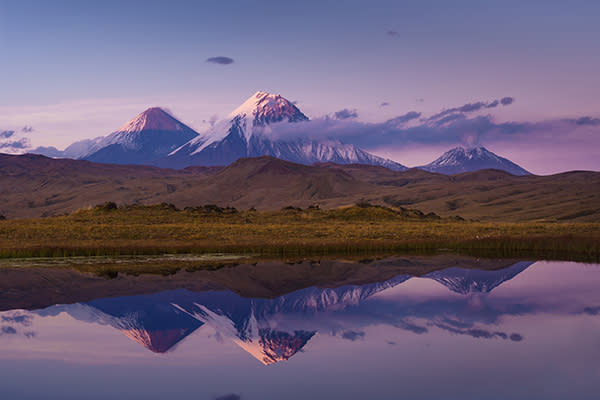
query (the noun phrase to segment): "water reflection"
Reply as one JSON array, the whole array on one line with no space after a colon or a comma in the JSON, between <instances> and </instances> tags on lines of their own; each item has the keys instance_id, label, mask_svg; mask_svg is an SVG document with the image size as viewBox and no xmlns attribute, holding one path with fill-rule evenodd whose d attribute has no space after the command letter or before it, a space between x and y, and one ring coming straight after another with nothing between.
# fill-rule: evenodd
<instances>
[{"instance_id":1,"label":"water reflection","mask_svg":"<svg viewBox=\"0 0 600 400\"><path fill-rule=\"evenodd\" d=\"M374 381L390 379L383 386L372 382L379 398L394 398L393 370L380 369L380 365L392 366L407 360L419 371L420 366L431 368L428 374L440 374L438 363L448 363L448 354L464 356L455 367L463 373L479 374L479 354L486 354L493 362L486 368L507 368L502 360L509 358L511 362L522 359L527 368L536 363L528 358L540 357L552 367L552 352L566 364L560 366L565 380L577 378L578 385L571 385L571 398L585 398L599 386L596 380L588 381L590 375L600 377L600 317L600 266L583 264L515 262L504 268L489 270L453 267L428 272L418 276L401 274L380 282L326 287L307 287L272 298L245 297L230 290L197 291L178 289L149 294L103 298L73 304L55 305L35 310L10 310L0 313L0 360L17 359L58 359L69 362L82 363L75 349L59 350L76 342L100 363L130 363L125 354L134 350L109 352L117 341L122 350L124 343L110 332L118 332L142 346L146 355L134 352L142 364L152 354L161 355L162 362L173 360L181 365L206 359L208 364L230 366L232 362L243 364L242 353L233 351L228 342L270 368L280 364L293 366L296 356L306 372L322 363L331 366L330 374L343 373L350 362L363 364L362 372L369 376L372 368L379 372ZM457 390L462 396L445 393L447 398L477 398L482 389ZM517 399L535 392L517 390L509 393ZM241 379L239 385L250 393L254 387ZM295 381L290 375L278 374L279 379ZM257 390L255 398L272 398ZM549 378L545 372L538 384ZM431 396L439 392L429 388ZM430 398L426 394L412 398Z\"/></svg>"},{"instance_id":2,"label":"water reflection","mask_svg":"<svg viewBox=\"0 0 600 400\"><path fill-rule=\"evenodd\" d=\"M317 332L332 334L353 341L364 338L363 325L387 324L419 334L427 333L432 325L451 333L467 335L478 338L496 338L520 341L523 337L519 334L474 327L476 323L493 324L501 315L534 312L521 304L503 305L501 309L493 303L481 301L477 310L472 308L473 294L488 293L525 270L532 262L518 262L505 269L490 271L454 267L426 274L422 278L436 281L450 290L464 296L420 301L408 298L400 302L375 297L378 293L399 286L413 277L409 275L401 275L381 283L325 288L310 287L281 296L275 299L245 298L229 291L192 292L187 290L176 290L146 295L99 299L84 303L54 306L31 313L43 317L56 316L64 312L80 322L109 325L154 353L162 353L173 350L176 345L203 325L211 325L221 336L231 340L265 365L288 359L301 350ZM16 322L29 327L33 318L31 314L8 314L2 316L2 322ZM17 330L11 325L2 327L2 334L14 334ZM426 319L427 323L417 324L414 319ZM25 335L36 335L28 331Z\"/></svg>"}]
</instances>

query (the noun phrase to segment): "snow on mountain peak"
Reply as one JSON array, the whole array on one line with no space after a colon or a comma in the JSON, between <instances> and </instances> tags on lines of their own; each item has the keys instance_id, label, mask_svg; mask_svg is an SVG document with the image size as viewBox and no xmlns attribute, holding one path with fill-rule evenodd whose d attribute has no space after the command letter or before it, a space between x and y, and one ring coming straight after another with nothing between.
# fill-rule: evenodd
<instances>
[{"instance_id":1,"label":"snow on mountain peak","mask_svg":"<svg viewBox=\"0 0 600 400\"><path fill-rule=\"evenodd\" d=\"M499 158L493 153L481 146L477 147L472 147L468 148L462 147L457 147L448 151L441 156L439 160L447 164L460 162L460 159L466 159L470 160L475 159L493 159L498 160Z\"/></svg>"},{"instance_id":2,"label":"snow on mountain peak","mask_svg":"<svg viewBox=\"0 0 600 400\"><path fill-rule=\"evenodd\" d=\"M227 119L233 119L237 117L244 118L251 118L252 126L263 126L275 122L280 122L286 119L289 122L305 121L309 119L291 102L278 94L271 94L267 92L258 91L230 114Z\"/></svg>"},{"instance_id":3,"label":"snow on mountain peak","mask_svg":"<svg viewBox=\"0 0 600 400\"><path fill-rule=\"evenodd\" d=\"M255 127L261 128L272 123L281 122L293 122L308 121L308 117L301 112L293 103L278 94L272 94L262 91L258 91L228 115L226 119L219 122L207 133L199 136L172 152L170 156L185 148L191 149L191 155L198 154L210 145L224 139L233 131L237 131L247 144L255 133Z\"/></svg>"},{"instance_id":4,"label":"snow on mountain peak","mask_svg":"<svg viewBox=\"0 0 600 400\"><path fill-rule=\"evenodd\" d=\"M165 111L159 107L152 107L141 113L133 119L121 126L116 132L140 132L145 130L180 131L184 129L181 123L180 123Z\"/></svg>"},{"instance_id":5,"label":"snow on mountain peak","mask_svg":"<svg viewBox=\"0 0 600 400\"><path fill-rule=\"evenodd\" d=\"M530 173L508 159L499 156L488 150L484 147L480 146L471 148L457 147L446 152L437 159L421 168L431 172L439 172L449 174L454 174L462 172L473 171L492 168L506 171L515 175L526 175Z\"/></svg>"},{"instance_id":6,"label":"snow on mountain peak","mask_svg":"<svg viewBox=\"0 0 600 400\"><path fill-rule=\"evenodd\" d=\"M109 135L95 140L88 147L87 152L82 158L90 161L121 164L150 164L156 160L166 156L172 151L198 135L195 131L179 121L159 107L154 107L146 110Z\"/></svg>"}]
</instances>

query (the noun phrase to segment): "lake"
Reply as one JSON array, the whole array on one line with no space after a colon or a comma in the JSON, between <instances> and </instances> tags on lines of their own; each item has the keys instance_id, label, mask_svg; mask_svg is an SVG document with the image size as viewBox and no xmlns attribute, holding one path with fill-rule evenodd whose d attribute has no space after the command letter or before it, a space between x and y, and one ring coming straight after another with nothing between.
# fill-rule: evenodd
<instances>
[{"instance_id":1,"label":"lake","mask_svg":"<svg viewBox=\"0 0 600 400\"><path fill-rule=\"evenodd\" d=\"M447 255L434 257L394 257L376 260L304 261L296 264L268 262L223 268L215 271L180 272L167 276L121 274L112 279L60 268L28 267L0 268L0 398L9 399L245 399L596 399L600 390L600 265L526 260L489 260Z\"/></svg>"}]
</instances>

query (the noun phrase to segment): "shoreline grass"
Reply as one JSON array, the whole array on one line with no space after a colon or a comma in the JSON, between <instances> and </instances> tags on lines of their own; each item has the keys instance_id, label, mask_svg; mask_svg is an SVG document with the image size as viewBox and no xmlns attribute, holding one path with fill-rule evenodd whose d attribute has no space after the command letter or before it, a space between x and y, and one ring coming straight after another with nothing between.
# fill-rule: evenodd
<instances>
[{"instance_id":1,"label":"shoreline grass","mask_svg":"<svg viewBox=\"0 0 600 400\"><path fill-rule=\"evenodd\" d=\"M292 256L322 256L387 253L435 253L447 251L462 254L505 257L525 256L537 258L600 262L600 223L558 223L554 222L492 223L462 220L458 218L441 218L411 210L362 205L330 210L310 210L286 209L279 211L263 212L205 207L180 211L169 205L162 204L153 206L99 207L58 217L0 221L0 258L98 256L229 253L245 256L252 255L285 257Z\"/></svg>"}]
</instances>

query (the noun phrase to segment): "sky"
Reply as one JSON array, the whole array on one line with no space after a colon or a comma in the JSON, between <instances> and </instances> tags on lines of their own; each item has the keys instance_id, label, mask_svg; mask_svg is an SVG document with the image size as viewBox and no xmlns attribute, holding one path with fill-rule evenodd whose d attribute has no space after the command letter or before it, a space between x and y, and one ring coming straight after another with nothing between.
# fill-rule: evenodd
<instances>
[{"instance_id":1,"label":"sky","mask_svg":"<svg viewBox=\"0 0 600 400\"><path fill-rule=\"evenodd\" d=\"M210 129L210 122L225 116L258 90L278 93L292 101L310 118L319 122L329 117L340 125L330 129L341 139L409 166L424 165L455 145L482 145L533 172L543 174L577 169L600 170L600 1L481 1L477 0L437 1L217 1L66 1L0 0L0 151L24 151L41 145L62 148L77 140L106 135L150 106L162 106L183 122L200 132ZM441 112L448 120L431 119ZM418 115L406 121L397 118Z\"/></svg>"}]
</instances>

